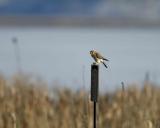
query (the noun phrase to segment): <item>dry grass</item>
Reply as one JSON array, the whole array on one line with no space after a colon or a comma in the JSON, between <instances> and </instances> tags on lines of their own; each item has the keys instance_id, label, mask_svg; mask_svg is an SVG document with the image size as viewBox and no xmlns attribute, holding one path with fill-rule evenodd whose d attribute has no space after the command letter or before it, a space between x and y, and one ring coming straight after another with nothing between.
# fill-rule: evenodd
<instances>
[{"instance_id":1,"label":"dry grass","mask_svg":"<svg viewBox=\"0 0 160 128\"><path fill-rule=\"evenodd\" d=\"M0 76L0 128L92 128L92 103L89 101L88 94L83 91L74 92L68 89L57 89L49 92L46 84L42 81L36 80L24 75L19 76L15 76L11 79L8 80L2 76ZM159 128L160 114L160 88L146 83L142 89L138 88L135 86L131 86L130 88L126 88L125 91L118 90L112 93L107 93L99 97L99 111L98 128Z\"/></svg>"}]
</instances>

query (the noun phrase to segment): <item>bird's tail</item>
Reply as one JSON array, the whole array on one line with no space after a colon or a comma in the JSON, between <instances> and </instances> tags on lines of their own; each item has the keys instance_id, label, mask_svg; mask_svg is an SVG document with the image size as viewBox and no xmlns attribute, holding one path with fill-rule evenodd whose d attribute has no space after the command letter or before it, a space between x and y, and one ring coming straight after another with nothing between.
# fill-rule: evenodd
<instances>
[{"instance_id":1,"label":"bird's tail","mask_svg":"<svg viewBox=\"0 0 160 128\"><path fill-rule=\"evenodd\" d=\"M105 67L108 68L108 66L103 62L102 62Z\"/></svg>"}]
</instances>

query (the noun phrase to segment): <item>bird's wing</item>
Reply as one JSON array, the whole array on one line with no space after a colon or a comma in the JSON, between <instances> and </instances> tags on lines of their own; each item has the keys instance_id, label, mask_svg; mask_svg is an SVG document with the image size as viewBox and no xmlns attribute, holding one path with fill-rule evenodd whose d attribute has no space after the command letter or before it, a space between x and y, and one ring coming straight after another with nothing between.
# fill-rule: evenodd
<instances>
[{"instance_id":1,"label":"bird's wing","mask_svg":"<svg viewBox=\"0 0 160 128\"><path fill-rule=\"evenodd\" d=\"M95 54L97 58L102 59L104 59L102 55L98 53Z\"/></svg>"},{"instance_id":2,"label":"bird's wing","mask_svg":"<svg viewBox=\"0 0 160 128\"><path fill-rule=\"evenodd\" d=\"M108 59L104 58L101 54L97 53L96 52L96 57L100 59L102 59L108 61L110 61Z\"/></svg>"},{"instance_id":3,"label":"bird's wing","mask_svg":"<svg viewBox=\"0 0 160 128\"><path fill-rule=\"evenodd\" d=\"M108 59L104 58L102 58L104 59L102 60L109 61Z\"/></svg>"}]
</instances>

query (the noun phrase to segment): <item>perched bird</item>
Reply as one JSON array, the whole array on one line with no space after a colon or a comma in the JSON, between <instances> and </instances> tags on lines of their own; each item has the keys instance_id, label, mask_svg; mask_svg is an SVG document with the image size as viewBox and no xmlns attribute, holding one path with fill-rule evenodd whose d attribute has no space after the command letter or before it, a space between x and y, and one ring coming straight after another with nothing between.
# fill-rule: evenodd
<instances>
[{"instance_id":1,"label":"perched bird","mask_svg":"<svg viewBox=\"0 0 160 128\"><path fill-rule=\"evenodd\" d=\"M106 61L110 61L108 59L104 58L101 54L94 50L91 50L90 53L93 58L97 64L103 63L103 65L107 68L108 68L104 61L105 60Z\"/></svg>"}]
</instances>

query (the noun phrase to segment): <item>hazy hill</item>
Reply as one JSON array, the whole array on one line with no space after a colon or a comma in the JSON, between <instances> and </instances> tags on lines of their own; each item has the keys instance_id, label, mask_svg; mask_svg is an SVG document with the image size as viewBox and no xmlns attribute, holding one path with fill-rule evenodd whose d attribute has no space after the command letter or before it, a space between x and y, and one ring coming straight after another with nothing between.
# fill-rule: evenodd
<instances>
[{"instance_id":1,"label":"hazy hill","mask_svg":"<svg viewBox=\"0 0 160 128\"><path fill-rule=\"evenodd\" d=\"M97 19L99 24L101 24L101 22L106 24L106 22L111 22L111 23L119 21L124 23L122 24L130 24L131 21L135 24L143 24L143 22L148 24L160 24L160 0L127 0L73 0L26 0L28 1L22 0L0 0L0 19L2 19L2 16L38 16L46 16L57 18L61 17L63 20L62 22L67 21L71 19L71 23L75 22L73 20L80 22L86 22L86 18L87 20L87 25L89 21L93 22L89 19L95 18L94 19L97 25ZM61 22L58 18L58 22L59 24L59 20ZM26 19L29 20L33 20L31 19ZM68 19L65 18L67 17ZM81 21L78 20L80 19Z\"/></svg>"}]
</instances>

